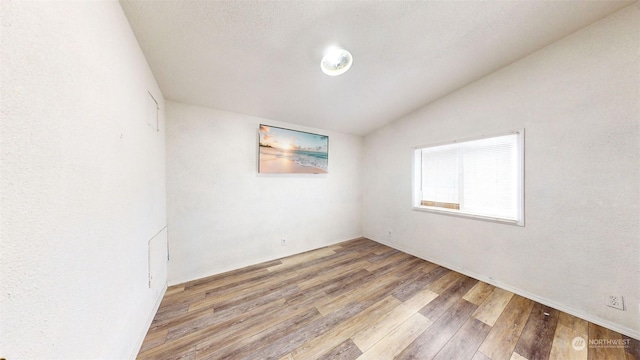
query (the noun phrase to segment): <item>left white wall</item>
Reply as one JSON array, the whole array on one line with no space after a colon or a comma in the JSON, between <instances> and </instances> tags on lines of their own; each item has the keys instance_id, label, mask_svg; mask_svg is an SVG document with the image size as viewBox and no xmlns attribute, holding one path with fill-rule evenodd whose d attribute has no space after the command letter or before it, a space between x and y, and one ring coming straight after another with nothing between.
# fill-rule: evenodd
<instances>
[{"instance_id":1,"label":"left white wall","mask_svg":"<svg viewBox=\"0 0 640 360\"><path fill-rule=\"evenodd\" d=\"M45 2L1 1L2 56L0 215L0 357L19 359L121 359L135 356L166 283L166 261L158 260L153 288L148 288L149 245L155 248L159 257L166 256L166 205L164 109L163 98L119 4L115 2ZM147 125L148 91L159 101L159 132Z\"/></svg>"}]
</instances>

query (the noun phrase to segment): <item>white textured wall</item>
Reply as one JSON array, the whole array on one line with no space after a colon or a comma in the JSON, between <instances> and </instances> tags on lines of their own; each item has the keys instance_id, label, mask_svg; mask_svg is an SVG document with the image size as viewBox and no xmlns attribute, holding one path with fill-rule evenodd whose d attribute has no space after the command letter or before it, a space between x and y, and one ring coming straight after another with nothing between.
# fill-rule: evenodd
<instances>
[{"instance_id":1,"label":"white textured wall","mask_svg":"<svg viewBox=\"0 0 640 360\"><path fill-rule=\"evenodd\" d=\"M633 5L403 118L367 136L364 142L363 175L363 231L366 236L519 292L540 301L609 326L636 337L640 337L640 207L640 140L639 123L640 105L639 16L637 5ZM516 128L526 128L525 227L513 226L411 210L411 176L412 146L464 138ZM628 309L624 312L604 306L606 294L624 295Z\"/></svg>"},{"instance_id":2,"label":"white textured wall","mask_svg":"<svg viewBox=\"0 0 640 360\"><path fill-rule=\"evenodd\" d=\"M160 133L147 126L147 91L151 91L163 106L162 97L118 2L31 2L2 0L1 72L2 78L1 120L0 301L0 356L9 359L124 359L136 354L165 281L156 281L154 290L147 287L148 242L157 232L159 241L166 237L162 230L166 225L165 187L165 139L162 109ZM156 268L160 277L166 276L166 269Z\"/></svg>"},{"instance_id":3,"label":"white textured wall","mask_svg":"<svg viewBox=\"0 0 640 360\"><path fill-rule=\"evenodd\" d=\"M168 226L170 253L169 270L169 283L174 284L320 247L361 236L361 149L362 141L360 137L302 127L284 123L174 102L167 102L167 148ZM329 174L271 175L257 174L257 131L260 123L329 135ZM280 246L280 238L287 238L287 246Z\"/></svg>"}]
</instances>

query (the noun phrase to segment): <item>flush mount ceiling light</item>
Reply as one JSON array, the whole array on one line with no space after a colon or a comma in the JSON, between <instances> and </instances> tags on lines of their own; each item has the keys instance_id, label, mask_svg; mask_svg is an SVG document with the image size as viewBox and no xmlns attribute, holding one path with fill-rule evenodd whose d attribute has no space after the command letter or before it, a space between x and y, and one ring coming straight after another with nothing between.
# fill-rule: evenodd
<instances>
[{"instance_id":1,"label":"flush mount ceiling light","mask_svg":"<svg viewBox=\"0 0 640 360\"><path fill-rule=\"evenodd\" d=\"M330 76L335 76L340 75L346 72L351 67L353 60L351 53L349 51L336 47L330 47L325 53L320 65L322 71L326 74Z\"/></svg>"}]
</instances>

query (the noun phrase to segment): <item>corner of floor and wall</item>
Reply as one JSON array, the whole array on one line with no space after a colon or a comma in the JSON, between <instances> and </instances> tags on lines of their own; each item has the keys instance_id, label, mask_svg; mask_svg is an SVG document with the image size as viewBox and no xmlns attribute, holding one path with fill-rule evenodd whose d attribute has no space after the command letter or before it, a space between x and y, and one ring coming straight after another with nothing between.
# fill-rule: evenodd
<instances>
[{"instance_id":1,"label":"corner of floor and wall","mask_svg":"<svg viewBox=\"0 0 640 360\"><path fill-rule=\"evenodd\" d=\"M636 3L363 137L300 126L165 100L118 2L1 2L2 82L0 250L0 358L135 358L167 286L363 236L522 295L635 338L640 338L640 188L639 11ZM411 147L516 128L526 128L525 169L525 227L419 212L411 210ZM263 123L322 133L330 137L330 168L327 176L261 176L256 173L257 126ZM625 296L625 312L604 305L608 294Z\"/></svg>"}]
</instances>

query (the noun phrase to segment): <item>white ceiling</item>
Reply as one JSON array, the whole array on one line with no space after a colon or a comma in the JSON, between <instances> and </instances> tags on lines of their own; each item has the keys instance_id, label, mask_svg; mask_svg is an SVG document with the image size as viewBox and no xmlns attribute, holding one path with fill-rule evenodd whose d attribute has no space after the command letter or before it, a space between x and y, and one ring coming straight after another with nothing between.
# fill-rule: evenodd
<instances>
[{"instance_id":1,"label":"white ceiling","mask_svg":"<svg viewBox=\"0 0 640 360\"><path fill-rule=\"evenodd\" d=\"M435 1L412 2L380 1L136 1L122 0L121 4L166 98L187 103L323 129L363 135L527 55L634 2L630 1ZM319 66L323 51L329 45L340 45L353 53L354 63L349 72L337 77L324 76Z\"/></svg>"}]
</instances>

